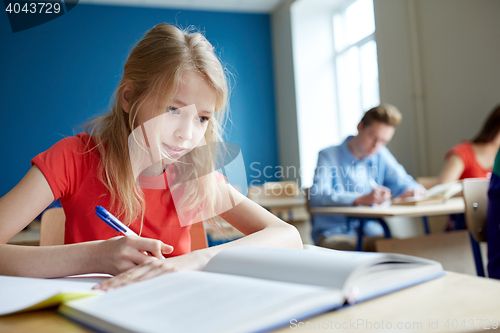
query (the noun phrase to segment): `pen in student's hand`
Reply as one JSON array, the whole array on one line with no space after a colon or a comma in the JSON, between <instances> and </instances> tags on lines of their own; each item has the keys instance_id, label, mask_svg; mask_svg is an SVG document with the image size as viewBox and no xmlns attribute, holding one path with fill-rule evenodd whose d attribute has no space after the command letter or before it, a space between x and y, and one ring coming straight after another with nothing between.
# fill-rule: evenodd
<instances>
[{"instance_id":1,"label":"pen in student's hand","mask_svg":"<svg viewBox=\"0 0 500 333\"><path fill-rule=\"evenodd\" d=\"M102 220L114 229L122 233L127 236L133 235L134 236L138 236L137 234L130 229L104 208L101 206L96 206L96 215Z\"/></svg>"},{"instance_id":2,"label":"pen in student's hand","mask_svg":"<svg viewBox=\"0 0 500 333\"><path fill-rule=\"evenodd\" d=\"M375 189L379 187L379 186L373 178L369 178L369 182L373 189Z\"/></svg>"},{"instance_id":3,"label":"pen in student's hand","mask_svg":"<svg viewBox=\"0 0 500 333\"><path fill-rule=\"evenodd\" d=\"M96 206L96 215L107 224L115 230L119 232L120 232L126 236L139 236L120 221L113 215L106 210L106 209L101 206ZM153 256L152 253L148 252L143 252L144 254Z\"/></svg>"}]
</instances>

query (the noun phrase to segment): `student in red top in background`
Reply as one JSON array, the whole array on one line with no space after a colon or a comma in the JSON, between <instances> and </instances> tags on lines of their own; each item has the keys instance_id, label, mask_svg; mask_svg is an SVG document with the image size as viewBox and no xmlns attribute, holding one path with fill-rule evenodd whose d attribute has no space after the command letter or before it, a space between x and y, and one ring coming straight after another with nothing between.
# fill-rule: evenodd
<instances>
[{"instance_id":1,"label":"student in red top in background","mask_svg":"<svg viewBox=\"0 0 500 333\"><path fill-rule=\"evenodd\" d=\"M439 178L439 183L445 183L468 178L480 178L491 177L492 170L496 155L500 147L500 104L492 112L484 124L479 134L471 141L464 142L455 146L445 156L446 164ZM466 228L464 214L451 214L445 230L458 230Z\"/></svg>"},{"instance_id":2,"label":"student in red top in background","mask_svg":"<svg viewBox=\"0 0 500 333\"><path fill-rule=\"evenodd\" d=\"M464 142L455 146L445 156L446 164L439 178L439 183L445 183L468 178L479 178L490 177L494 163L495 157L500 147L500 105L498 105L489 116L479 134L471 141Z\"/></svg>"},{"instance_id":3,"label":"student in red top in background","mask_svg":"<svg viewBox=\"0 0 500 333\"><path fill-rule=\"evenodd\" d=\"M159 24L149 31L132 51L124 67L124 73L116 93L114 104L109 113L94 120L86 133L64 139L32 160L32 167L16 187L0 199L0 275L5 275L48 278L87 273L107 273L119 276L101 283L101 289L109 289L135 281L178 270L201 270L215 254L227 247L240 245L303 248L298 231L243 196L214 172L198 174L193 185L189 185L193 175L179 173L190 164L213 171L217 152L215 146L220 140L219 117L225 108L228 92L224 70L211 45L203 35L180 30L168 24ZM10 245L6 243L27 225L55 199L59 199L66 214L65 245L38 247ZM247 236L226 244L190 252L189 224L180 223L181 216L199 213L211 221L216 207L223 203L228 210L218 210L220 216ZM107 225L94 214L96 205L104 206L140 236L122 236ZM140 152L158 153L162 160L154 160L144 169L147 160L138 160L141 173L135 174L137 163L131 156ZM208 158L195 163L202 142L207 143ZM129 151L130 146L140 141L141 132L147 140L137 151ZM159 118L163 119L159 127L147 127ZM182 182L172 184L165 181L169 176ZM180 194L180 201L174 203L176 194ZM177 163L186 157L184 163Z\"/></svg>"}]
</instances>

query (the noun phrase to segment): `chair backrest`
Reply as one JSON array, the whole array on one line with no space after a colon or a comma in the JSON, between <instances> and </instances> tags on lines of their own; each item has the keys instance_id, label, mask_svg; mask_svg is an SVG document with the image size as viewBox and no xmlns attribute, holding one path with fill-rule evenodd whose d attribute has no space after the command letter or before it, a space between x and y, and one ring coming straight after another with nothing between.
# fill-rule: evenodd
<instances>
[{"instance_id":1,"label":"chair backrest","mask_svg":"<svg viewBox=\"0 0 500 333\"><path fill-rule=\"evenodd\" d=\"M41 218L40 241L40 246L47 246L60 245L64 244L65 215L63 208L57 207L59 208L52 208L47 210L43 213ZM209 247L208 246L207 237L203 223L196 223L191 226L190 232L191 240L191 249L192 251Z\"/></svg>"},{"instance_id":2,"label":"chair backrest","mask_svg":"<svg viewBox=\"0 0 500 333\"><path fill-rule=\"evenodd\" d=\"M208 244L207 237L203 222L198 222L200 223L195 223L191 225L190 233L191 241L191 251L199 250L200 249L207 248Z\"/></svg>"},{"instance_id":3,"label":"chair backrest","mask_svg":"<svg viewBox=\"0 0 500 333\"><path fill-rule=\"evenodd\" d=\"M58 207L49 209L44 212L41 217L40 238L40 246L45 246L60 245L64 244L65 215L63 208Z\"/></svg>"},{"instance_id":4,"label":"chair backrest","mask_svg":"<svg viewBox=\"0 0 500 333\"><path fill-rule=\"evenodd\" d=\"M465 216L467 227L471 234L477 242L482 242L486 241L486 225L488 201L488 193L487 195L490 180L487 178L472 178L463 180L463 193L465 205Z\"/></svg>"}]
</instances>

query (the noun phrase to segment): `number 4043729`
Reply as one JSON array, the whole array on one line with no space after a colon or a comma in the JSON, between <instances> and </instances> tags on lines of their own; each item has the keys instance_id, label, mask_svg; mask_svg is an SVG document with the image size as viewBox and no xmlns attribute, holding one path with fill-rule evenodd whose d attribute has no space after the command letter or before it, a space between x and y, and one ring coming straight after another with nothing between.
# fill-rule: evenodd
<instances>
[{"instance_id":1,"label":"number 4043729","mask_svg":"<svg viewBox=\"0 0 500 333\"><path fill-rule=\"evenodd\" d=\"M11 14L13 13L17 14L20 13L24 13L29 14L27 13L36 14L34 13L43 14L58 14L61 10L61 3L43 2L32 2L30 3L22 3L24 4L16 3L8 3L8 4L5 10Z\"/></svg>"},{"instance_id":2,"label":"number 4043729","mask_svg":"<svg viewBox=\"0 0 500 333\"><path fill-rule=\"evenodd\" d=\"M481 329L497 329L499 326L499 321L495 319L494 320L482 319L475 319L464 320L466 319L459 320L453 319L455 320L448 320L444 324L444 328L454 329L463 328L474 329L472 328Z\"/></svg>"}]
</instances>

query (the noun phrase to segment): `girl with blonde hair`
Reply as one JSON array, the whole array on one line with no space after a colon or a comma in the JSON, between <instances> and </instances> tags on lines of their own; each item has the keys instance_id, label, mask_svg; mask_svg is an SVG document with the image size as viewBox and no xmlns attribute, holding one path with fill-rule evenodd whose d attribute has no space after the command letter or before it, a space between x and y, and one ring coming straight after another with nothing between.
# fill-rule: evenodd
<instances>
[{"instance_id":1,"label":"girl with blonde hair","mask_svg":"<svg viewBox=\"0 0 500 333\"><path fill-rule=\"evenodd\" d=\"M86 132L62 140L32 160L32 167L18 185L0 199L0 275L55 277L86 273L107 273L118 276L101 284L103 290L173 271L202 269L212 257L226 247L241 245L302 248L302 243L296 229L280 220L236 191L223 176L213 171L221 136L220 129L227 101L228 91L224 70L211 45L202 34L182 30L167 24L159 24L149 31L128 56L111 111L93 121L86 127ZM65 246L30 247L5 244L56 199L60 200L65 212ZM191 224L203 219L213 223L217 214L247 236L229 243L191 252L189 232ZM96 206L104 206L140 236L123 237L94 215Z\"/></svg>"}]
</instances>

